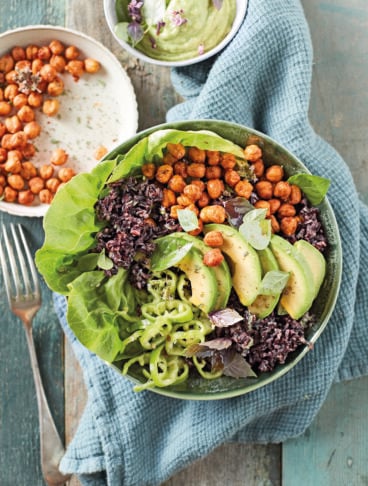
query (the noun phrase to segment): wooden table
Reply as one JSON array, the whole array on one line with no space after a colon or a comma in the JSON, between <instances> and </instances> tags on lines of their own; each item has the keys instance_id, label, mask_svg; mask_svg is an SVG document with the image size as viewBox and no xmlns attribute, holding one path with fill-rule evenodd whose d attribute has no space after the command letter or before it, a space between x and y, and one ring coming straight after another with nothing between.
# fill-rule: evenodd
<instances>
[{"instance_id":1,"label":"wooden table","mask_svg":"<svg viewBox=\"0 0 368 486\"><path fill-rule=\"evenodd\" d=\"M368 377L333 386L322 409L311 426L303 436L280 445L250 445L228 444L220 447L209 456L181 472L166 482L164 486L241 486L304 486L315 485L356 486L368 484ZM315 59L310 116L316 131L333 145L342 155L350 166L358 188L364 200L368 203L368 92L367 88L368 62L367 50L368 36L368 5L366 0L303 0L315 48ZM0 385L0 486L38 486L43 484L39 463L38 419L35 394L23 328L9 311L6 303L3 282L0 280ZM141 63L126 54L113 39L104 20L102 0L1 0L0 5L0 31L29 24L49 24L65 26L79 30L96 38L112 50L125 67L133 82L139 104L140 130L164 121L166 111L179 100L171 85L169 70ZM43 286L43 306L36 319L34 333L41 370L49 402L57 427L68 443L75 431L86 400L80 369L61 331L51 303L51 293ZM35 218L21 220L29 233L34 250L42 244L41 220ZM1 214L0 219L5 221L22 219ZM75 486L80 483L74 477L69 484Z\"/></svg>"}]
</instances>

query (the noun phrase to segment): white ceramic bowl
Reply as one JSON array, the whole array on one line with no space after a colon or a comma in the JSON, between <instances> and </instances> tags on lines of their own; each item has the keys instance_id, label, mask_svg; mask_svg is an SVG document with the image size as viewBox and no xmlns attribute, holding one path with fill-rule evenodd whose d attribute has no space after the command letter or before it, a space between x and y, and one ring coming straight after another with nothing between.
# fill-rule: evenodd
<instances>
[{"instance_id":1,"label":"white ceramic bowl","mask_svg":"<svg viewBox=\"0 0 368 486\"><path fill-rule=\"evenodd\" d=\"M228 44L238 31L247 11L248 0L236 0L236 15L231 30L227 35L217 46L201 55L199 55L193 58L179 61L167 61L155 59L146 55L117 36L115 32L115 27L118 22L115 7L116 0L104 0L104 10L107 23L116 41L128 52L132 55L150 64L172 67L188 66L200 62L213 56L223 49Z\"/></svg>"},{"instance_id":2,"label":"white ceramic bowl","mask_svg":"<svg viewBox=\"0 0 368 486\"><path fill-rule=\"evenodd\" d=\"M66 166L71 167L77 172L88 171L98 162L93 155L98 146L104 146L109 150L135 134L138 126L138 112L136 98L130 79L115 56L105 47L94 39L82 33L61 27L40 25L24 27L6 32L0 35L0 57L16 46L26 46L30 44L45 45L56 38L66 45L75 45L81 52L81 58L91 57L99 61L101 68L96 74L85 74L76 83L70 74L61 74L65 87L64 94L59 97L60 110L57 116L49 117L36 111L36 120L41 124L41 134L33 141L37 149L37 154L30 160L37 166L49 163L52 151L57 147L64 148L69 155ZM36 201L30 206L0 201L0 210L19 216L44 216L48 208L47 204L41 204Z\"/></svg>"}]
</instances>

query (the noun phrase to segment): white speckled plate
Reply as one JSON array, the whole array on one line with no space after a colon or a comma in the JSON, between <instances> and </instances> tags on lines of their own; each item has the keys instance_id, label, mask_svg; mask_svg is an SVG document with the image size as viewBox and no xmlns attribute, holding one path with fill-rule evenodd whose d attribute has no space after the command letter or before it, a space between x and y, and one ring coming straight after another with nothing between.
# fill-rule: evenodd
<instances>
[{"instance_id":1,"label":"white speckled plate","mask_svg":"<svg viewBox=\"0 0 368 486\"><path fill-rule=\"evenodd\" d=\"M53 150L59 147L65 149L69 156L65 167L71 167L77 172L88 171L98 162L93 155L99 146L105 146L108 151L136 133L138 122L138 114L136 98L130 79L115 56L100 43L82 33L61 27L47 26L30 26L6 32L0 35L0 56L6 53L14 46L26 46L30 44L45 45L56 38L66 45L74 45L80 49L83 58L90 57L99 61L101 68L96 74L85 74L76 82L69 73L61 75L65 85L65 93L59 97L60 109L56 117L47 117L41 112L36 112L36 119L42 127L41 135L33 140L37 150L36 155L30 160L37 166L48 164ZM0 210L19 216L34 216L43 217L49 206L36 201L30 206L0 201Z\"/></svg>"}]
</instances>

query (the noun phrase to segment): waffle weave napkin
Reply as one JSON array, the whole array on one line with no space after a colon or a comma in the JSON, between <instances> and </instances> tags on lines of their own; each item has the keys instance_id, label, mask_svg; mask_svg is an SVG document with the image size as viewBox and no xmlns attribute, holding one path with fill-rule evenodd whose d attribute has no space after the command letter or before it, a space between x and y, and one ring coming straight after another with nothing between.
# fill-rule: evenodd
<instances>
[{"instance_id":1,"label":"waffle weave napkin","mask_svg":"<svg viewBox=\"0 0 368 486\"><path fill-rule=\"evenodd\" d=\"M136 486L157 485L179 470L226 441L257 443L278 443L303 433L318 412L333 382L360 376L368 373L368 333L367 329L368 303L364 297L368 284L368 210L359 200L351 175L344 161L330 146L315 134L308 121L308 111L312 66L312 51L308 27L299 0L250 0L246 17L236 37L217 57L188 68L178 68L172 72L173 85L186 100L168 112L168 120L208 118L225 119L255 128L267 134L296 154L312 172L332 179L328 197L335 211L341 234L344 260L341 289L336 308L328 325L312 351L291 371L275 382L244 396L225 400L192 402L163 397L149 391L135 393L130 382L111 369L77 342L65 320L65 299L55 294L55 307L63 327L81 364L88 393L88 401L78 429L61 463L61 470L79 474L81 482L87 485Z\"/></svg>"}]
</instances>

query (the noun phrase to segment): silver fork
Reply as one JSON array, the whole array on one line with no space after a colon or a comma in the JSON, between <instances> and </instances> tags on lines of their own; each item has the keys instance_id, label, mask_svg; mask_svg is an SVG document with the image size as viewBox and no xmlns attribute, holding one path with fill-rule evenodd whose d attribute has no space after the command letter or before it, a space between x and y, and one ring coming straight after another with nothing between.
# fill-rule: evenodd
<instances>
[{"instance_id":1,"label":"silver fork","mask_svg":"<svg viewBox=\"0 0 368 486\"><path fill-rule=\"evenodd\" d=\"M72 476L62 474L59 470L59 464L64 452L64 448L58 433L47 402L39 370L32 332L32 321L41 306L41 297L38 278L34 263L21 225L10 223L10 235L4 224L2 227L3 243L0 247L0 259L7 296L10 308L15 315L20 318L24 325L30 357L35 385L39 415L40 435L41 467L44 478L48 486L58 486L63 484Z\"/></svg>"}]
</instances>

